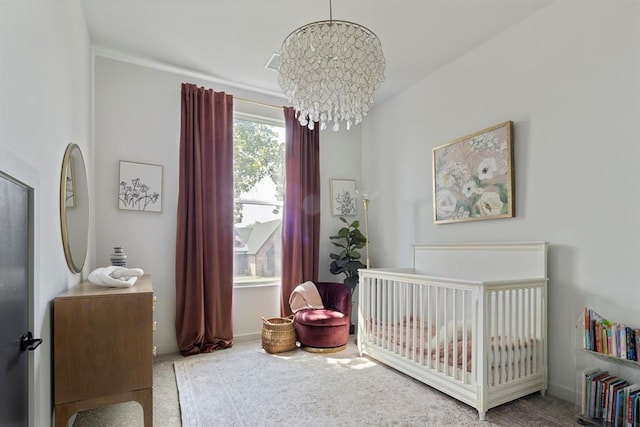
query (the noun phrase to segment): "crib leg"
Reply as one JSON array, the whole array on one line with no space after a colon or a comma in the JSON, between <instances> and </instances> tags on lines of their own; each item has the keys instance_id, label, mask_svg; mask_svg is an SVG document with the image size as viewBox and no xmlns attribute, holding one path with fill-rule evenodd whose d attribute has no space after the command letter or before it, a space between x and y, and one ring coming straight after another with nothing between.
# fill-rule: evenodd
<instances>
[{"instance_id":1,"label":"crib leg","mask_svg":"<svg viewBox=\"0 0 640 427\"><path fill-rule=\"evenodd\" d=\"M479 420L481 421L485 421L486 411L484 411L478 410Z\"/></svg>"}]
</instances>

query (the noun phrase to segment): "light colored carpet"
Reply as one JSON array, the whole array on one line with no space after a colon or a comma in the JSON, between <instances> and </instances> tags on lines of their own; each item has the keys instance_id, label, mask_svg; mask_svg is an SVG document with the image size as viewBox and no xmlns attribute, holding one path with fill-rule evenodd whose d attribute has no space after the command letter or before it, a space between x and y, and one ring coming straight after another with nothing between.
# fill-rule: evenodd
<instances>
[{"instance_id":1,"label":"light colored carpet","mask_svg":"<svg viewBox=\"0 0 640 427\"><path fill-rule=\"evenodd\" d=\"M476 410L366 357L358 357L356 346L350 343L346 350L332 354L313 354L298 350L272 355L262 350L259 342L238 343L231 349L184 359L174 363L183 427L235 426L279 426L292 425L325 426L574 426L574 404L537 393L488 411L486 422L479 421Z\"/></svg>"}]
</instances>

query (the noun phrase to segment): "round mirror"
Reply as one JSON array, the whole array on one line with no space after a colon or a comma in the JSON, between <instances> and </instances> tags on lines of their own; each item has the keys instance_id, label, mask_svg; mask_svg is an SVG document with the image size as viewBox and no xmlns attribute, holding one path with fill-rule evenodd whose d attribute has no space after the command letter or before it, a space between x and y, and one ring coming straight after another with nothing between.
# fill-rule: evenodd
<instances>
[{"instance_id":1,"label":"round mirror","mask_svg":"<svg viewBox=\"0 0 640 427\"><path fill-rule=\"evenodd\" d=\"M62 237L65 255L68 267L72 272L77 273L81 272L84 265L87 253L88 243L89 203L87 178L83 156L77 144L68 144L63 159L60 184L60 214Z\"/></svg>"}]
</instances>

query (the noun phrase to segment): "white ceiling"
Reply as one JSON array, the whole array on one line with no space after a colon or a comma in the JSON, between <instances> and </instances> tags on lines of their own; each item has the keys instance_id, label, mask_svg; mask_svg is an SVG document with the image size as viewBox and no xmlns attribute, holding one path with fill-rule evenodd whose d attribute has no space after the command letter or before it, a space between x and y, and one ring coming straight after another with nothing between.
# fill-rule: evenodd
<instances>
[{"instance_id":1,"label":"white ceiling","mask_svg":"<svg viewBox=\"0 0 640 427\"><path fill-rule=\"evenodd\" d=\"M263 67L271 55L279 50L283 39L295 28L310 22L329 18L329 0L81 0L92 42L98 52L104 52L153 61L209 76L232 85L247 87L262 93L282 96L275 71ZM381 41L386 59L386 78L375 97L378 103L385 100L547 5L554 0L333 0L333 18L356 22L374 31Z\"/></svg>"}]
</instances>

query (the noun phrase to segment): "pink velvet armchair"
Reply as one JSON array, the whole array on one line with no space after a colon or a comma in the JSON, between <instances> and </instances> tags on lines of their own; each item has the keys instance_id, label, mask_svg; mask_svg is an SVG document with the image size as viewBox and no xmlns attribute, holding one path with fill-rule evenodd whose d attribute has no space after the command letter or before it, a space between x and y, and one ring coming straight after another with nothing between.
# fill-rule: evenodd
<instances>
[{"instance_id":1,"label":"pink velvet armchair","mask_svg":"<svg viewBox=\"0 0 640 427\"><path fill-rule=\"evenodd\" d=\"M303 309L296 312L294 322L297 338L304 350L315 352L325 352L340 351L345 348L349 337L351 306L351 292L350 288L341 283L325 282L317 282L316 286L324 305L324 309Z\"/></svg>"}]
</instances>

